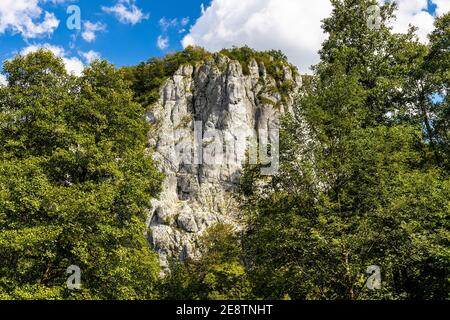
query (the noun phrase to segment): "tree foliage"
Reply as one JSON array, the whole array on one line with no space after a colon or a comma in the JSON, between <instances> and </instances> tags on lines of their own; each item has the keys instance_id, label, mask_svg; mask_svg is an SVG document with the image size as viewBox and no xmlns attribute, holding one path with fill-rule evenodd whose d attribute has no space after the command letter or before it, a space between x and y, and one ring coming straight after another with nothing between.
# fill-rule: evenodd
<instances>
[{"instance_id":1,"label":"tree foliage","mask_svg":"<svg viewBox=\"0 0 450 320\"><path fill-rule=\"evenodd\" d=\"M148 107L157 102L160 96L160 89L164 83L169 77L173 76L180 66L187 64L195 66L196 62L201 62L212 58L212 55L202 48L198 47L189 46L182 51L170 54L162 58L152 58L145 62L133 67L123 68L124 77L133 83L131 87L135 95L137 101L141 103L144 107Z\"/></svg>"},{"instance_id":2,"label":"tree foliage","mask_svg":"<svg viewBox=\"0 0 450 320\"><path fill-rule=\"evenodd\" d=\"M240 242L239 236L231 226L224 224L219 224L210 228L199 240L198 248L200 249L201 257L197 259L190 259L182 263L175 261L172 262L170 273L163 281L161 288L165 299L212 300L240 300L253 298L251 284L244 264L242 248Z\"/></svg>"},{"instance_id":3,"label":"tree foliage","mask_svg":"<svg viewBox=\"0 0 450 320\"><path fill-rule=\"evenodd\" d=\"M248 213L248 231L244 238L245 253L250 261L249 274L256 287L256 294L264 298L329 299L448 299L450 291L450 260L449 241L450 189L448 168L442 159L444 152L439 149L449 147L442 135L449 131L445 114L434 111L437 106L448 111L447 96L439 103L433 102L432 94L438 92L444 96L447 91L442 89L448 69L430 71L431 65L438 67L436 51L442 57L446 56L448 38L439 36L446 31L448 15L438 19L430 46L419 45L412 30L406 35L393 34L387 23L394 18L395 7L388 4L381 8L382 23L379 29L369 28L364 13L376 1L356 0L335 0L332 16L324 20L324 29L329 35L321 51L321 61L314 69L314 76L305 87L293 114L286 117L281 135L281 170L268 182L251 167L247 168L242 187L245 208ZM380 266L382 274L382 290L366 289L367 268L373 265ZM444 123L444 129L439 128L438 123Z\"/></svg>"},{"instance_id":4,"label":"tree foliage","mask_svg":"<svg viewBox=\"0 0 450 320\"><path fill-rule=\"evenodd\" d=\"M8 299L59 299L63 298L120 299L154 298L156 278L159 268L157 259L145 239L145 223L150 199L159 193L161 178L145 148L148 127L142 116L141 106L132 100L133 94L127 83L114 67L103 61L97 61L87 67L80 79L67 74L62 61L49 52L41 51L24 56L18 56L4 65L8 86L0 88L0 258L0 297ZM76 264L81 270L81 290L68 290L66 268Z\"/></svg>"}]
</instances>

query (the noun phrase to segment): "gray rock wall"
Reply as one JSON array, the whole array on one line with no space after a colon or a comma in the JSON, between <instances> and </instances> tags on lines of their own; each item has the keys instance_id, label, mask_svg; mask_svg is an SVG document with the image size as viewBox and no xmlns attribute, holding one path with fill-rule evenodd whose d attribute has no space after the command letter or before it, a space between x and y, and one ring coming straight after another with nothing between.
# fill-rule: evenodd
<instances>
[{"instance_id":1,"label":"gray rock wall","mask_svg":"<svg viewBox=\"0 0 450 320\"><path fill-rule=\"evenodd\" d=\"M168 257L174 255L182 260L196 255L196 238L209 227L219 222L232 224L239 228L238 206L233 196L246 160L251 142L258 143L265 139L271 140L270 132L278 128L280 115L292 107L294 97L301 85L301 77L292 73L291 69L287 65L283 70L285 79L295 81L295 89L284 104L276 106L281 100L281 95L272 89L277 83L267 74L265 66L252 61L249 66L249 75L243 75L242 65L219 54L215 54L214 59L194 66L188 65L183 66L167 81L160 91L160 100L147 112L147 119L155 125L149 135L150 144L154 149L154 154L160 168L166 175L160 199L153 201L153 210L149 219L149 241L159 255L162 266L167 267Z\"/></svg>"}]
</instances>

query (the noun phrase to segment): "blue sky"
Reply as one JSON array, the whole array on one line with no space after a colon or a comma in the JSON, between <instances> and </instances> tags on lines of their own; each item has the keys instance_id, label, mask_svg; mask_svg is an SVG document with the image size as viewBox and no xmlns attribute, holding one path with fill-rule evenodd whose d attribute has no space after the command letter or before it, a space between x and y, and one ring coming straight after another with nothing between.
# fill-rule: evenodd
<instances>
[{"instance_id":1,"label":"blue sky","mask_svg":"<svg viewBox=\"0 0 450 320\"><path fill-rule=\"evenodd\" d=\"M41 10L53 13L59 21L59 25L52 33L30 38L24 38L22 33L15 31L11 27L0 34L0 58L7 59L31 45L49 44L53 46L59 46L65 49L65 55L69 57L78 57L83 60L79 52L95 51L99 53L102 57L119 66L135 64L154 56L160 56L172 51L182 49L181 40L188 31L191 24L197 20L201 14L201 4L209 5L209 0L166 0L162 1L146 0L136 0L135 5L143 13L144 18L135 24L129 23L122 23L117 16L102 9L104 7L113 7L119 2L115 0L96 0L56 1L48 0L38 4ZM69 30L66 25L66 21L70 16L67 12L68 5L77 5L80 9L82 24L82 30ZM102 24L104 29L97 32L95 41L88 42L83 39L82 35L85 21ZM158 36L169 39L168 47L161 50L157 45ZM164 18L172 24L164 29L159 21ZM42 14L35 19L36 23L43 22ZM190 21L182 27L181 22L184 17L183 24ZM177 19L176 26L173 19Z\"/></svg>"},{"instance_id":2,"label":"blue sky","mask_svg":"<svg viewBox=\"0 0 450 320\"><path fill-rule=\"evenodd\" d=\"M318 62L317 52L326 36L321 29L321 20L329 15L331 11L330 0L314 0L314 6L310 0L0 0L0 60L8 59L17 53L27 53L42 47L48 48L64 59L68 70L80 73L84 64L94 58L101 57L119 66L136 64L156 56L161 56L190 44L199 45L211 51L217 51L225 47L248 45L258 50L278 49L283 51L294 64L298 66L301 72L309 72L309 67ZM417 26L419 30L417 34L420 41L426 42L428 33L432 31L435 17L450 11L450 0L395 0L398 4L397 20L392 24L395 32L405 32L410 24ZM78 5L81 13L81 30L69 30L65 24L68 18L67 9L71 5Z\"/></svg>"}]
</instances>

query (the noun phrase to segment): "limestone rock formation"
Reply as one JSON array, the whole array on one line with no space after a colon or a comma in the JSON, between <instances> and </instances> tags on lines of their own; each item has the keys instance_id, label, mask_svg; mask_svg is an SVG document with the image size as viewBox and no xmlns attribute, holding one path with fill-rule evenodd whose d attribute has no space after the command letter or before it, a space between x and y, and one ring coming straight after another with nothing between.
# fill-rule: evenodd
<instances>
[{"instance_id":1,"label":"limestone rock formation","mask_svg":"<svg viewBox=\"0 0 450 320\"><path fill-rule=\"evenodd\" d=\"M168 257L174 255L182 260L196 255L196 238L209 227L218 222L229 223L239 227L239 212L233 193L237 186L248 154L249 143L252 139L252 132L256 133L256 143L261 142L261 132L270 140L269 132L278 128L280 115L291 108L296 94L301 85L301 77L288 66L282 69L284 79L293 84L293 91L284 96L275 90L277 83L268 73L265 66L252 60L245 75L241 64L220 54L214 54L214 58L195 65L183 65L176 72L161 88L159 101L147 112L147 120L154 124L149 136L150 142L160 168L166 175L160 199L153 202L153 211L149 219L149 242L159 254L162 266L167 267Z\"/></svg>"}]
</instances>

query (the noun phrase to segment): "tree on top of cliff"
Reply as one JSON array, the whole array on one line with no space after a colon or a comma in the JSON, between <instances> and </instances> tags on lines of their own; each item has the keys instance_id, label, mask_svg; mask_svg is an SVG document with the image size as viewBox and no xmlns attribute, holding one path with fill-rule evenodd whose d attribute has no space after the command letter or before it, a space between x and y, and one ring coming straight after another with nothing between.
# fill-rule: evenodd
<instances>
[{"instance_id":1,"label":"tree on top of cliff","mask_svg":"<svg viewBox=\"0 0 450 320\"><path fill-rule=\"evenodd\" d=\"M204 62L213 58L213 54L200 47L189 46L182 51L169 54L162 58L153 58L145 62L133 67L127 67L122 69L125 75L125 78L131 81L131 86L138 102L147 107L157 102L160 97L160 89L167 79L174 75L180 66L188 64L195 66L199 63ZM219 53L235 61L238 61L242 66L244 75L249 75L249 64L253 59L258 63L265 65L268 74L274 78L278 89L282 95L286 95L293 87L292 83L288 83L284 78L283 66L287 66L294 74L298 74L297 68L289 63L286 56L280 51L275 50L259 52L246 46L244 47L235 47L231 49L224 49Z\"/></svg>"}]
</instances>

